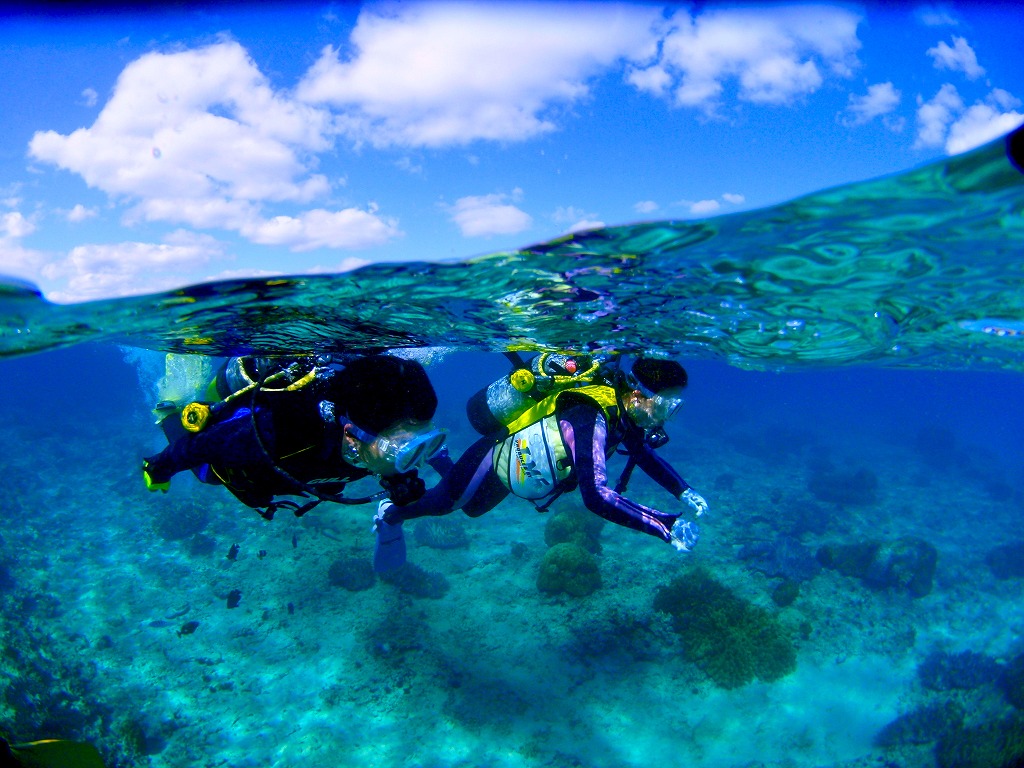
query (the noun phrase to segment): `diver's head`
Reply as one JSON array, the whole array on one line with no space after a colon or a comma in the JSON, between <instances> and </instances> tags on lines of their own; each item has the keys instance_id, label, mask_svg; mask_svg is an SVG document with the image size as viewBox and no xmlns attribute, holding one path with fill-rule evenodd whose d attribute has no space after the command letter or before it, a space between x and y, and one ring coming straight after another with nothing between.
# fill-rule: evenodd
<instances>
[{"instance_id":1,"label":"diver's head","mask_svg":"<svg viewBox=\"0 0 1024 768\"><path fill-rule=\"evenodd\" d=\"M445 437L444 432L435 428L431 422L437 406L437 397L424 369L418 362L385 355L374 355L353 360L338 374L337 391L338 408L344 415L338 418L344 433L342 457L352 465L366 468L373 474L385 477L407 473L421 465L442 447Z\"/></svg>"},{"instance_id":2,"label":"diver's head","mask_svg":"<svg viewBox=\"0 0 1024 768\"><path fill-rule=\"evenodd\" d=\"M626 415L637 426L645 430L660 429L678 411L683 402L683 391L689 381L684 368L675 361L650 358L640 358L623 371L620 379L619 392Z\"/></svg>"}]
</instances>

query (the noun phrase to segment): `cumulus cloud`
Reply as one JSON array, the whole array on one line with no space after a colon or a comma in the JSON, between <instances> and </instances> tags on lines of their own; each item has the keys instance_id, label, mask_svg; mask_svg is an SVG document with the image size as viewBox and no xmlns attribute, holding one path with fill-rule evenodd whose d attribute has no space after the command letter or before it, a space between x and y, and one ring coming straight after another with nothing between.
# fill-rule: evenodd
<instances>
[{"instance_id":1,"label":"cumulus cloud","mask_svg":"<svg viewBox=\"0 0 1024 768\"><path fill-rule=\"evenodd\" d=\"M919 148L939 147L943 144L949 127L958 114L964 110L964 104L955 86L947 83L943 85L934 97L928 101L924 101L918 96L917 125L917 136L914 147Z\"/></svg>"},{"instance_id":2,"label":"cumulus cloud","mask_svg":"<svg viewBox=\"0 0 1024 768\"><path fill-rule=\"evenodd\" d=\"M947 9L933 6L921 6L915 12L918 19L924 26L957 26L959 23L958 19L950 13Z\"/></svg>"},{"instance_id":3,"label":"cumulus cloud","mask_svg":"<svg viewBox=\"0 0 1024 768\"><path fill-rule=\"evenodd\" d=\"M658 8L646 5L517 3L418 3L362 11L351 37L352 55L343 57L337 48L327 47L296 89L298 98L310 104L328 105L339 111L335 126L354 140L378 146L440 146L466 144L478 139L512 141L527 139L555 129L550 111L576 103L590 94L590 80L621 60L640 61L655 55L657 42L654 26L662 18Z\"/></svg>"},{"instance_id":4,"label":"cumulus cloud","mask_svg":"<svg viewBox=\"0 0 1024 768\"><path fill-rule=\"evenodd\" d=\"M226 41L195 50L149 53L130 63L119 76L113 94L91 126L63 135L51 130L35 133L28 148L33 158L81 175L87 184L131 205L125 221L162 221L202 228L221 228L266 238L265 231L280 228L280 221L263 213L268 204L304 205L330 191L326 178L315 172L315 154L331 147L329 114L276 92L239 44ZM349 243L381 242L367 235L366 211L347 210L332 212L318 210L293 218L286 241L296 250ZM380 235L394 230L391 223L380 218L371 228ZM338 229L348 222L354 230L346 235ZM299 230L304 223L312 228L305 235Z\"/></svg>"},{"instance_id":5,"label":"cumulus cloud","mask_svg":"<svg viewBox=\"0 0 1024 768\"><path fill-rule=\"evenodd\" d=\"M98 211L94 208L87 208L81 204L76 204L71 210L67 212L67 220L73 223L77 223L95 217Z\"/></svg>"},{"instance_id":6,"label":"cumulus cloud","mask_svg":"<svg viewBox=\"0 0 1024 768\"><path fill-rule=\"evenodd\" d=\"M81 98L81 105L88 107L94 107L98 102L98 94L93 88L87 88L82 91Z\"/></svg>"},{"instance_id":7,"label":"cumulus cloud","mask_svg":"<svg viewBox=\"0 0 1024 768\"><path fill-rule=\"evenodd\" d=\"M6 238L15 239L22 238L34 232L36 228L34 223L20 212L16 211L11 211L0 216L0 238Z\"/></svg>"},{"instance_id":8,"label":"cumulus cloud","mask_svg":"<svg viewBox=\"0 0 1024 768\"><path fill-rule=\"evenodd\" d=\"M722 193L722 199L728 203L737 205L741 204L745 202L745 196L741 194L729 193Z\"/></svg>"},{"instance_id":9,"label":"cumulus cloud","mask_svg":"<svg viewBox=\"0 0 1024 768\"><path fill-rule=\"evenodd\" d=\"M36 230L36 225L19 211L10 211L0 215L0 276L15 277L37 282L39 270L46 260L46 255L42 252L24 247L19 241Z\"/></svg>"},{"instance_id":10,"label":"cumulus cloud","mask_svg":"<svg viewBox=\"0 0 1024 768\"><path fill-rule=\"evenodd\" d=\"M597 214L587 212L574 206L558 207L551 217L554 222L563 225L568 225L566 231L570 233L597 228L605 226L604 222L597 218Z\"/></svg>"},{"instance_id":11,"label":"cumulus cloud","mask_svg":"<svg viewBox=\"0 0 1024 768\"><path fill-rule=\"evenodd\" d=\"M960 118L951 125L945 147L948 154L957 154L972 149L1013 130L1024 122L1024 113L1017 110L1023 105L1021 101L1002 89L994 89L984 102L978 102L968 108Z\"/></svg>"},{"instance_id":12,"label":"cumulus cloud","mask_svg":"<svg viewBox=\"0 0 1024 768\"><path fill-rule=\"evenodd\" d=\"M497 234L514 234L524 231L532 225L532 217L508 201L516 199L522 194L517 192L511 196L504 194L494 194L479 196L469 196L458 199L454 205L448 207L449 214L464 236L469 237L487 236Z\"/></svg>"},{"instance_id":13,"label":"cumulus cloud","mask_svg":"<svg viewBox=\"0 0 1024 768\"><path fill-rule=\"evenodd\" d=\"M47 264L41 270L42 276L53 281L62 281L64 287L47 294L51 300L61 302L75 302L115 296L134 295L172 288L180 284L180 275L182 271L200 266L223 255L221 245L211 237L184 232L171 233L165 243L126 242L107 244L88 244L73 248L65 258Z\"/></svg>"},{"instance_id":14,"label":"cumulus cloud","mask_svg":"<svg viewBox=\"0 0 1024 768\"><path fill-rule=\"evenodd\" d=\"M772 6L764 8L714 8L692 17L689 10L681 10L673 15L656 61L649 65L632 67L627 78L637 88L659 96L671 94L676 105L697 108L710 115L719 109L728 85L736 87L741 100L757 103L788 104L820 88L828 75L847 77L857 65L856 52L860 46L856 31L861 16L845 8L821 6Z\"/></svg>"},{"instance_id":15,"label":"cumulus cloud","mask_svg":"<svg viewBox=\"0 0 1024 768\"><path fill-rule=\"evenodd\" d=\"M876 118L888 115L895 111L901 100L901 94L890 81L870 85L865 95L850 94L847 108L842 120L844 124L852 126L865 124Z\"/></svg>"},{"instance_id":16,"label":"cumulus cloud","mask_svg":"<svg viewBox=\"0 0 1024 768\"><path fill-rule=\"evenodd\" d=\"M634 204L633 208L638 213L644 215L650 214L656 212L659 208L658 204L654 201L650 200L640 201Z\"/></svg>"},{"instance_id":17,"label":"cumulus cloud","mask_svg":"<svg viewBox=\"0 0 1024 768\"><path fill-rule=\"evenodd\" d=\"M402 234L395 220L377 216L372 205L369 211L352 208L334 212L321 209L306 211L297 216L278 216L242 228L241 234L257 244L285 246L294 251L306 251L322 247L352 249L367 248L382 244Z\"/></svg>"},{"instance_id":18,"label":"cumulus cloud","mask_svg":"<svg viewBox=\"0 0 1024 768\"><path fill-rule=\"evenodd\" d=\"M993 89L984 100L967 107L954 86L947 83L942 86L937 94L930 100L924 101L919 97L917 137L914 148L930 148L943 146L947 154L953 155L972 149L1012 130L1024 122L1024 114L1018 111L1022 101L1003 89Z\"/></svg>"},{"instance_id":19,"label":"cumulus cloud","mask_svg":"<svg viewBox=\"0 0 1024 768\"><path fill-rule=\"evenodd\" d=\"M975 52L963 37L954 36L952 47L943 41L927 51L927 55L931 57L936 68L963 72L968 79L974 80L985 74L985 69L978 64Z\"/></svg>"},{"instance_id":20,"label":"cumulus cloud","mask_svg":"<svg viewBox=\"0 0 1024 768\"><path fill-rule=\"evenodd\" d=\"M690 203L688 207L690 212L695 215L705 215L715 213L720 209L721 205L718 200L712 199L708 199Z\"/></svg>"}]
</instances>

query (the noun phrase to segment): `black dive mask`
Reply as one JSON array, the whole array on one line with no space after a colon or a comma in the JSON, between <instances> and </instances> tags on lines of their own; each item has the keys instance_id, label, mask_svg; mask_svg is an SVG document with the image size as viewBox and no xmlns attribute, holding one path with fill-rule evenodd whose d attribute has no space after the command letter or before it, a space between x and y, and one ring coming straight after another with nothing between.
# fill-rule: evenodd
<instances>
[{"instance_id":1,"label":"black dive mask","mask_svg":"<svg viewBox=\"0 0 1024 768\"><path fill-rule=\"evenodd\" d=\"M425 492L425 483L418 475L418 471L414 469L408 472L380 477L380 484L388 493L390 500L399 507L413 503L423 496Z\"/></svg>"}]
</instances>

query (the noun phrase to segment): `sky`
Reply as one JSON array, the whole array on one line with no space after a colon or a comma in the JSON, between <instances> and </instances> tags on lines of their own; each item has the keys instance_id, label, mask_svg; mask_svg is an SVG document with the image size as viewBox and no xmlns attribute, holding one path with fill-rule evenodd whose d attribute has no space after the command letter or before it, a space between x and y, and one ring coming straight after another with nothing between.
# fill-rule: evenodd
<instances>
[{"instance_id":1,"label":"sky","mask_svg":"<svg viewBox=\"0 0 1024 768\"><path fill-rule=\"evenodd\" d=\"M404 2L353 4L221 2L217 3L77 6L0 5L0 274L32 282L52 301L64 303L157 292L208 280L343 271L370 263L451 260L528 246L586 228L654 220L701 219L774 205L818 190L899 172L977 147L1024 122L1024 16L1009 3L887 4Z\"/></svg>"}]
</instances>

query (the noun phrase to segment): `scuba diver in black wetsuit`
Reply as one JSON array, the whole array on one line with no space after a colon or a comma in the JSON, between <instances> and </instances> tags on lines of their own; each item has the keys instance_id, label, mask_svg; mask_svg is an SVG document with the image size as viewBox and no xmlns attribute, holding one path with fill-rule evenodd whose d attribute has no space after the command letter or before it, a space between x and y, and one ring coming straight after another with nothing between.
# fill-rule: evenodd
<instances>
[{"instance_id":1,"label":"scuba diver in black wetsuit","mask_svg":"<svg viewBox=\"0 0 1024 768\"><path fill-rule=\"evenodd\" d=\"M668 441L662 425L679 409L688 375L677 362L657 359L639 359L630 366L621 366L610 375L553 392L517 416L496 436L484 437L468 449L441 482L413 504L397 505L381 500L374 523L379 549L385 543L400 556L374 561L379 571L404 563L404 547L393 546L401 540L401 522L425 515L444 515L458 508L474 518L490 510L510 493L530 500L543 509L561 493L578 487L585 507L611 522L655 535L681 551L689 551L699 538L697 525L681 518L680 512L664 512L635 502L622 495L632 470L636 465L676 498L687 503L700 517L708 508L707 502L654 450ZM629 456L626 467L615 488L609 486L606 461L619 447ZM577 370L577 361L569 359L572 372Z\"/></svg>"},{"instance_id":2,"label":"scuba diver in black wetsuit","mask_svg":"<svg viewBox=\"0 0 1024 768\"><path fill-rule=\"evenodd\" d=\"M144 459L144 478L148 489L166 491L173 474L191 469L203 483L222 484L241 501L270 519L278 508L291 508L298 517L322 501L350 504L371 502L386 494L398 505L416 500L425 490L417 469L428 461L440 473L452 467L444 445L445 434L430 423L437 406L436 394L423 367L415 361L384 355L351 358L339 364L327 357L279 358L231 358L213 383L222 399L212 404L191 403L161 420L170 443L161 453ZM346 483L375 474L386 491L370 497L352 498L342 496ZM300 506L297 502L274 500L287 495L313 498Z\"/></svg>"}]
</instances>

